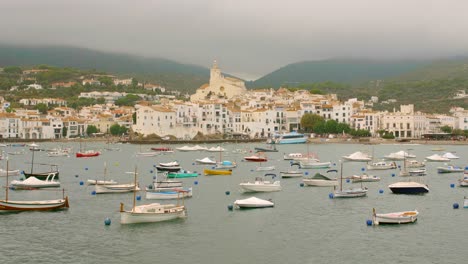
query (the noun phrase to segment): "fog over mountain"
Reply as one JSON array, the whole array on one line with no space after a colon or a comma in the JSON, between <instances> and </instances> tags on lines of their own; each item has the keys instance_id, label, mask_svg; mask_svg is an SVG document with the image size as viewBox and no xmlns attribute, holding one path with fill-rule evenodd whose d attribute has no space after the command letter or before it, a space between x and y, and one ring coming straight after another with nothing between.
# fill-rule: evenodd
<instances>
[{"instance_id":1,"label":"fog over mountain","mask_svg":"<svg viewBox=\"0 0 468 264\"><path fill-rule=\"evenodd\" d=\"M468 17L465 13L468 8L468 1L458 0L355 0L351 1L331 0L293 0L287 1L265 0L248 1L206 0L175 0L171 1L129 0L86 0L74 1L52 0L17 0L0 2L0 43L68 45L154 57L158 57L210 67L213 60L218 60L223 71L249 80L257 78L292 62L333 58L357 58L394 60L407 59L430 59L464 55L468 55Z\"/></svg>"}]
</instances>

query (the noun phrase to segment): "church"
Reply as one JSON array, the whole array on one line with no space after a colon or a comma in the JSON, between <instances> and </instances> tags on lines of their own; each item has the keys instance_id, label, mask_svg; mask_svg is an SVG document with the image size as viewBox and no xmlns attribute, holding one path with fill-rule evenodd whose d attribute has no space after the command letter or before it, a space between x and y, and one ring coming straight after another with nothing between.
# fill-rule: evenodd
<instances>
[{"instance_id":1,"label":"church","mask_svg":"<svg viewBox=\"0 0 468 264\"><path fill-rule=\"evenodd\" d=\"M210 72L210 77L209 84L205 84L196 90L196 94L191 95L190 101L194 102L215 99L220 98L227 99L231 99L238 95L245 94L247 90L243 81L235 78L229 77L224 77L219 69L216 61L214 61L213 66Z\"/></svg>"}]
</instances>

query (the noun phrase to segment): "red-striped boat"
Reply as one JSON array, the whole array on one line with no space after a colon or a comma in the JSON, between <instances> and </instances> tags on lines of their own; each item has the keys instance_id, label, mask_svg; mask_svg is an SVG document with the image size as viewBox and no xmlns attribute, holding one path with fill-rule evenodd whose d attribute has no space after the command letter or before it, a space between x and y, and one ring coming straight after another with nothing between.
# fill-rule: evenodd
<instances>
[{"instance_id":1,"label":"red-striped boat","mask_svg":"<svg viewBox=\"0 0 468 264\"><path fill-rule=\"evenodd\" d=\"M87 150L89 151L81 152L77 152L76 155L77 158L90 157L95 157L100 155L100 152L99 151Z\"/></svg>"},{"instance_id":2,"label":"red-striped boat","mask_svg":"<svg viewBox=\"0 0 468 264\"><path fill-rule=\"evenodd\" d=\"M171 148L167 147L155 147L151 148L152 151L161 152L173 152L175 151Z\"/></svg>"},{"instance_id":3,"label":"red-striped boat","mask_svg":"<svg viewBox=\"0 0 468 264\"><path fill-rule=\"evenodd\" d=\"M267 160L268 159L264 156L259 156L254 155L254 156L245 157L243 158L247 161L254 162L266 162Z\"/></svg>"}]
</instances>

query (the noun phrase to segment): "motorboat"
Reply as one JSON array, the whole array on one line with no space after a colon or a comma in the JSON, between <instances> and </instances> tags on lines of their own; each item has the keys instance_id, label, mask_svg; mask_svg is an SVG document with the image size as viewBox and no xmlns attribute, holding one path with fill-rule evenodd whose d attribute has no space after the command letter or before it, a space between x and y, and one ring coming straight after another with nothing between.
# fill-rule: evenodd
<instances>
[{"instance_id":1,"label":"motorboat","mask_svg":"<svg viewBox=\"0 0 468 264\"><path fill-rule=\"evenodd\" d=\"M160 165L156 165L156 169L159 171L176 172L180 171L181 169L181 167L179 166L163 166L159 164Z\"/></svg>"},{"instance_id":2,"label":"motorboat","mask_svg":"<svg viewBox=\"0 0 468 264\"><path fill-rule=\"evenodd\" d=\"M269 177L270 176L272 177L272 181L267 181L265 180L261 177L256 177L254 182L244 182L239 184L239 185L244 192L269 192L280 191L281 189L280 181L273 181L276 176L275 174L265 174L264 178L265 177Z\"/></svg>"},{"instance_id":3,"label":"motorboat","mask_svg":"<svg viewBox=\"0 0 468 264\"><path fill-rule=\"evenodd\" d=\"M451 160L448 158L443 157L437 154L433 154L433 155L426 157L427 162L428 161L437 162L447 162Z\"/></svg>"},{"instance_id":4,"label":"motorboat","mask_svg":"<svg viewBox=\"0 0 468 264\"><path fill-rule=\"evenodd\" d=\"M408 171L410 177L411 176L423 176L427 175L426 169L424 168L420 169L413 169Z\"/></svg>"},{"instance_id":5,"label":"motorboat","mask_svg":"<svg viewBox=\"0 0 468 264\"><path fill-rule=\"evenodd\" d=\"M395 162L390 162L380 161L378 162L368 163L366 167L368 171L369 170L383 170L396 169L397 167L397 166Z\"/></svg>"},{"instance_id":6,"label":"motorboat","mask_svg":"<svg viewBox=\"0 0 468 264\"><path fill-rule=\"evenodd\" d=\"M388 213L376 213L374 208L373 213L373 217L372 221L374 225L385 224L400 224L413 223L417 221L417 218L419 214L417 210L411 211L396 212Z\"/></svg>"},{"instance_id":7,"label":"motorboat","mask_svg":"<svg viewBox=\"0 0 468 264\"><path fill-rule=\"evenodd\" d=\"M61 157L66 156L64 157L69 157L69 153L61 150L55 150L47 152L47 155L50 157Z\"/></svg>"},{"instance_id":8,"label":"motorboat","mask_svg":"<svg viewBox=\"0 0 468 264\"><path fill-rule=\"evenodd\" d=\"M239 200L234 201L234 206L236 206L238 208L259 208L274 207L274 203L270 200L266 200L260 199L256 197L250 197L250 198Z\"/></svg>"},{"instance_id":9,"label":"motorboat","mask_svg":"<svg viewBox=\"0 0 468 264\"><path fill-rule=\"evenodd\" d=\"M392 153L383 157L387 160L403 160L407 158L416 158L416 156L407 152L403 151L400 151Z\"/></svg>"},{"instance_id":10,"label":"motorboat","mask_svg":"<svg viewBox=\"0 0 468 264\"><path fill-rule=\"evenodd\" d=\"M437 167L437 172L440 173L454 173L463 172L465 168L451 165L446 165L448 166L443 166Z\"/></svg>"},{"instance_id":11,"label":"motorboat","mask_svg":"<svg viewBox=\"0 0 468 264\"><path fill-rule=\"evenodd\" d=\"M256 168L256 171L273 171L275 170L275 166L260 166Z\"/></svg>"},{"instance_id":12,"label":"motorboat","mask_svg":"<svg viewBox=\"0 0 468 264\"><path fill-rule=\"evenodd\" d=\"M465 196L464 199L464 208L468 208L468 197Z\"/></svg>"},{"instance_id":13,"label":"motorboat","mask_svg":"<svg viewBox=\"0 0 468 264\"><path fill-rule=\"evenodd\" d=\"M443 153L442 157L450 159L459 159L459 157L450 152L448 152L444 154Z\"/></svg>"},{"instance_id":14,"label":"motorboat","mask_svg":"<svg viewBox=\"0 0 468 264\"><path fill-rule=\"evenodd\" d=\"M254 148L256 152L278 152L277 148L276 150L276 145L273 145L273 148L263 147L256 147Z\"/></svg>"},{"instance_id":15,"label":"motorboat","mask_svg":"<svg viewBox=\"0 0 468 264\"><path fill-rule=\"evenodd\" d=\"M227 150L221 147L222 146L218 146L216 147L212 147L206 150L206 151L211 152L223 152Z\"/></svg>"},{"instance_id":16,"label":"motorboat","mask_svg":"<svg viewBox=\"0 0 468 264\"><path fill-rule=\"evenodd\" d=\"M16 176L20 175L20 170L8 170L8 174L6 170L2 169L0 169L0 177L4 177L8 175L9 176Z\"/></svg>"},{"instance_id":17,"label":"motorboat","mask_svg":"<svg viewBox=\"0 0 468 264\"><path fill-rule=\"evenodd\" d=\"M174 162L163 163L159 163L159 166L164 167L176 167L180 166L180 165L178 161L172 161Z\"/></svg>"},{"instance_id":18,"label":"motorboat","mask_svg":"<svg viewBox=\"0 0 468 264\"><path fill-rule=\"evenodd\" d=\"M313 177L305 178L302 180L305 185L310 186L326 187L333 186L338 186L338 181L336 178L334 179L328 177L322 174L318 173L316 173ZM336 170L332 170L335 171L336 173Z\"/></svg>"},{"instance_id":19,"label":"motorboat","mask_svg":"<svg viewBox=\"0 0 468 264\"><path fill-rule=\"evenodd\" d=\"M304 173L301 171L293 170L290 170L286 171L281 171L280 173L280 177L283 178L290 178L303 177Z\"/></svg>"},{"instance_id":20,"label":"motorboat","mask_svg":"<svg viewBox=\"0 0 468 264\"><path fill-rule=\"evenodd\" d=\"M231 169L227 170L215 169L204 169L204 174L205 176L218 175L230 175L232 174L232 170Z\"/></svg>"},{"instance_id":21,"label":"motorboat","mask_svg":"<svg viewBox=\"0 0 468 264\"><path fill-rule=\"evenodd\" d=\"M290 153L286 154L286 152L283 156L283 159L286 160L296 160L296 159L305 157L307 156L301 153Z\"/></svg>"},{"instance_id":22,"label":"motorboat","mask_svg":"<svg viewBox=\"0 0 468 264\"><path fill-rule=\"evenodd\" d=\"M150 152L137 152L136 155L140 157L152 157L160 155L160 154L161 153L152 151Z\"/></svg>"},{"instance_id":23,"label":"motorboat","mask_svg":"<svg viewBox=\"0 0 468 264\"><path fill-rule=\"evenodd\" d=\"M393 183L388 186L393 193L398 194L424 194L429 192L429 189L427 185L421 183L415 182L396 182L398 183Z\"/></svg>"},{"instance_id":24,"label":"motorboat","mask_svg":"<svg viewBox=\"0 0 468 264\"><path fill-rule=\"evenodd\" d=\"M199 174L195 172L185 171L180 171L178 172L170 172L167 174L167 178L185 178L198 177Z\"/></svg>"},{"instance_id":25,"label":"motorboat","mask_svg":"<svg viewBox=\"0 0 468 264\"><path fill-rule=\"evenodd\" d=\"M304 134L295 132L293 130L293 132L281 134L275 134L272 138L267 141L267 143L274 144L300 144L305 143L307 142L307 138Z\"/></svg>"},{"instance_id":26,"label":"motorboat","mask_svg":"<svg viewBox=\"0 0 468 264\"><path fill-rule=\"evenodd\" d=\"M425 167L425 162L420 162L416 160L406 160L404 166L405 164L406 168L418 168Z\"/></svg>"},{"instance_id":27,"label":"motorboat","mask_svg":"<svg viewBox=\"0 0 468 264\"><path fill-rule=\"evenodd\" d=\"M381 178L373 175L362 174L364 175L354 175L350 177L352 182L354 183L367 182L377 182L381 180Z\"/></svg>"},{"instance_id":28,"label":"motorboat","mask_svg":"<svg viewBox=\"0 0 468 264\"><path fill-rule=\"evenodd\" d=\"M461 178L459 181L459 186L462 187L468 187L468 177L465 173L465 175L462 180Z\"/></svg>"},{"instance_id":29,"label":"motorboat","mask_svg":"<svg viewBox=\"0 0 468 264\"><path fill-rule=\"evenodd\" d=\"M247 161L252 162L265 162L269 160L264 156L260 156L254 155L253 156L245 157L243 158Z\"/></svg>"},{"instance_id":30,"label":"motorboat","mask_svg":"<svg viewBox=\"0 0 468 264\"><path fill-rule=\"evenodd\" d=\"M197 159L194 161L198 164L205 165L216 165L217 163L216 161L209 158L210 157L206 157L202 159Z\"/></svg>"},{"instance_id":31,"label":"motorboat","mask_svg":"<svg viewBox=\"0 0 468 264\"><path fill-rule=\"evenodd\" d=\"M237 167L237 163L236 162L226 161L221 161L223 162L218 162L215 167L217 169L230 169L235 168Z\"/></svg>"},{"instance_id":32,"label":"motorboat","mask_svg":"<svg viewBox=\"0 0 468 264\"><path fill-rule=\"evenodd\" d=\"M20 180L15 180L10 183L10 186L14 188L15 189L28 189L49 188L53 188L60 187L60 182L56 181L55 174L51 173L45 180L40 180L35 177L30 177L22 181Z\"/></svg>"},{"instance_id":33,"label":"motorboat","mask_svg":"<svg viewBox=\"0 0 468 264\"><path fill-rule=\"evenodd\" d=\"M372 157L365 153L361 152L358 151L358 152L353 153L347 156L343 156L343 157L346 161L363 162L367 162L372 160Z\"/></svg>"},{"instance_id":34,"label":"motorboat","mask_svg":"<svg viewBox=\"0 0 468 264\"><path fill-rule=\"evenodd\" d=\"M319 169L330 168L331 166L331 162L321 162L314 159L315 160L303 160L299 161L299 168L304 169ZM295 164L297 163L292 163Z\"/></svg>"}]
</instances>

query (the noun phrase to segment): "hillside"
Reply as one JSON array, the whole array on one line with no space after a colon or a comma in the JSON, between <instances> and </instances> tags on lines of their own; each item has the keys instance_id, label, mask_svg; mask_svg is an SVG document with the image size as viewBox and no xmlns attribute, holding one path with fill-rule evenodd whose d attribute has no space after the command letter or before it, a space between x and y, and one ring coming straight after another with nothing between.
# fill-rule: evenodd
<instances>
[{"instance_id":1,"label":"hillside","mask_svg":"<svg viewBox=\"0 0 468 264\"><path fill-rule=\"evenodd\" d=\"M44 64L60 67L69 67L81 69L95 69L115 74L134 76L142 80L159 83L172 90L187 91L193 92L197 88L208 81L209 77L209 69L200 66L178 63L170 60L158 58L148 58L125 54L110 53L87 49L63 46L21 46L0 44L0 67L7 66L30 66Z\"/></svg>"},{"instance_id":2,"label":"hillside","mask_svg":"<svg viewBox=\"0 0 468 264\"><path fill-rule=\"evenodd\" d=\"M290 64L283 67L253 82L247 84L251 88L260 87L273 87L277 88L281 86L296 86L300 84L330 81L353 84L360 83L371 80L379 80L402 74L422 67L430 63L426 61L397 61L393 62L377 61L355 60L326 60L322 61L308 61Z\"/></svg>"}]
</instances>

